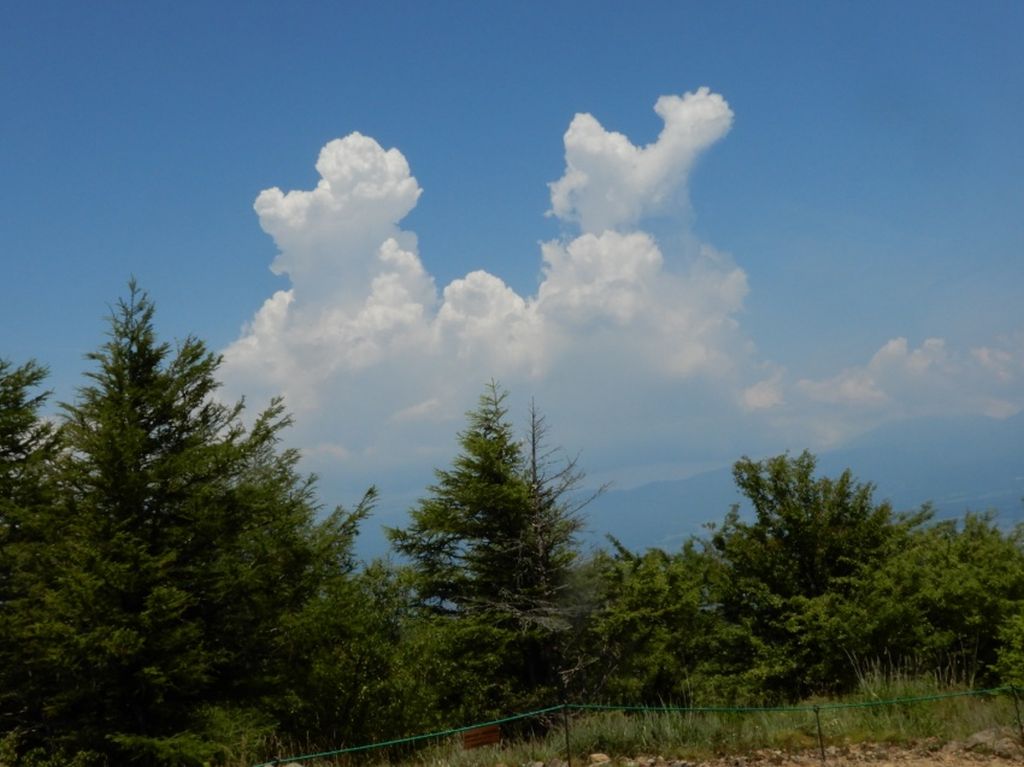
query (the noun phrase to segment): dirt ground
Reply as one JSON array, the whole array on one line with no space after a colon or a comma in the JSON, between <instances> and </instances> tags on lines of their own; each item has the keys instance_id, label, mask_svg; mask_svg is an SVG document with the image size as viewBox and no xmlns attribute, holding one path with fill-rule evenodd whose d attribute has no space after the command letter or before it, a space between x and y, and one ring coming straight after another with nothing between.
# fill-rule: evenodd
<instances>
[{"instance_id":1,"label":"dirt ground","mask_svg":"<svg viewBox=\"0 0 1024 767\"><path fill-rule=\"evenodd\" d=\"M895 746L870 743L839 747L832 746L825 749L825 767L952 767L978 765L989 767L1020 767L1024 762L1024 752L1019 734L1000 728L979 733L962 742L943 743L938 741L925 742L912 746ZM822 764L822 754L818 749L794 754L766 748L744 756L733 756L704 761L667 760L663 758L641 756L634 759L601 761L601 755L593 754L587 767L662 767L814 767Z\"/></svg>"},{"instance_id":2,"label":"dirt ground","mask_svg":"<svg viewBox=\"0 0 1024 767\"><path fill-rule=\"evenodd\" d=\"M1020 767L1022 759L959 749L947 749L936 751L888 747L873 747L868 746L848 750L847 754L833 750L826 752L825 767L957 767L961 765L983 765L987 767ZM811 767L822 764L819 751L798 754L756 753L748 757L720 759L708 762L691 763L690 767L779 767Z\"/></svg>"}]
</instances>

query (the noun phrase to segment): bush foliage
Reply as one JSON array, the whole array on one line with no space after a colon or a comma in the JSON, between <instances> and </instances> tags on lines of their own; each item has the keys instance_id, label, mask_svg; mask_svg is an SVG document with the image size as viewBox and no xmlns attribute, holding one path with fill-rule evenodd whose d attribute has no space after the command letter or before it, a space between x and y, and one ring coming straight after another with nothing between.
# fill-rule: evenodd
<instances>
[{"instance_id":1,"label":"bush foliage","mask_svg":"<svg viewBox=\"0 0 1024 767\"><path fill-rule=\"evenodd\" d=\"M500 385L488 384L458 439L461 451L410 512L409 525L389 531L396 559L359 563L352 545L376 498L372 487L355 509L323 512L313 479L298 472L298 453L280 444L289 420L280 401L247 419L242 403L226 404L217 397L219 359L194 337L172 345L157 339L152 301L134 285L112 312L107 340L90 357L85 384L54 420L46 417L45 368L0 359L0 763L7 765L205 765L270 757L286 743L328 748L380 740L568 701L702 705L776 703L863 690L878 678L928 679L940 687L1024 682L1024 548L1021 531L1004 531L990 514L969 514L959 521L934 522L930 509L900 515L848 471L835 478L818 476L812 454L737 461L734 477L754 513L728 510L720 524L674 551L629 551L617 543L585 555L577 539L588 499L574 458L548 446L545 419L532 408L526 435L516 435Z\"/></svg>"}]
</instances>

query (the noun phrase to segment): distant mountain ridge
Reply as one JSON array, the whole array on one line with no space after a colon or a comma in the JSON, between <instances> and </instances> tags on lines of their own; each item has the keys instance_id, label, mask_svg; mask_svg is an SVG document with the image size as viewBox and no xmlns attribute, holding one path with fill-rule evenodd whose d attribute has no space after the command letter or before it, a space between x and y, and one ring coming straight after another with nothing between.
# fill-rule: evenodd
<instances>
[{"instance_id":1,"label":"distant mountain ridge","mask_svg":"<svg viewBox=\"0 0 1024 767\"><path fill-rule=\"evenodd\" d=\"M1024 520L1024 413L1004 420L975 417L911 419L884 425L853 440L840 448L818 454L818 473L834 477L849 467L856 478L876 484L876 500L889 499L897 510L912 510L932 501L938 518L960 517L966 511L996 510L1002 525L1009 527ZM627 490L609 490L586 508L588 534L595 543L610 533L630 549L658 548L675 549L691 534L700 533L705 522L719 523L732 504L744 501L733 483L731 467L725 467L680 480L654 482Z\"/></svg>"}]
</instances>

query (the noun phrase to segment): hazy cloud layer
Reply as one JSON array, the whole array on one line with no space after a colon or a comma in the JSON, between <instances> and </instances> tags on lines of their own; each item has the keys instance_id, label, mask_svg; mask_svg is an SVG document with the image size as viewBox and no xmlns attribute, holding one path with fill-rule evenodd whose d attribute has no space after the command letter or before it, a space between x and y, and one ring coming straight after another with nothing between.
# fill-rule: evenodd
<instances>
[{"instance_id":1,"label":"hazy cloud layer","mask_svg":"<svg viewBox=\"0 0 1024 767\"><path fill-rule=\"evenodd\" d=\"M224 354L227 391L260 399L282 392L298 421L294 441L306 447L311 460L380 482L385 472L444 462L452 451L455 433L485 382L495 377L523 398L533 395L557 426L556 439L602 468L694 460L796 440L833 440L864 425L864 412L878 419L950 408L1005 416L1020 409L1022 343L1008 342L955 355L939 338L912 349L902 337L888 342L864 365L850 367L825 380L808 380L761 359L738 324L748 287L745 271L708 244L669 253L643 226L645 218L688 210L687 175L701 152L727 133L734 115L723 98L705 89L658 99L655 109L665 124L656 141L640 148L622 134L606 131L592 115L576 115L564 137L566 165L563 176L551 184L551 213L579 233L541 244L541 279L533 295L519 295L494 274L476 270L439 289L420 257L415 236L399 226L422 192L403 154L357 133L324 145L315 166L321 177L312 191L265 189L254 202L260 224L280 248L271 269L288 277L291 287L270 296Z\"/></svg>"},{"instance_id":2,"label":"hazy cloud layer","mask_svg":"<svg viewBox=\"0 0 1024 767\"><path fill-rule=\"evenodd\" d=\"M848 368L825 380L800 379L796 384L797 390L811 401L837 406L860 417L884 419L924 416L978 414L1001 418L1014 415L1024 409L1020 394L1024 368L1024 348L1019 339L1004 339L1002 346L974 348L965 354L949 349L942 338L925 339L916 349L910 346L906 338L889 339L864 365Z\"/></svg>"},{"instance_id":3,"label":"hazy cloud layer","mask_svg":"<svg viewBox=\"0 0 1024 767\"><path fill-rule=\"evenodd\" d=\"M927 338L915 347L904 337L893 338L883 344L865 363L852 365L831 376L820 379L804 378L766 362L767 376L742 391L742 403L745 409L786 439L789 447L811 446L828 447L886 422L911 418L980 415L1003 419L1024 411L1024 333L999 339L994 344L965 350L952 349L943 338Z\"/></svg>"}]
</instances>

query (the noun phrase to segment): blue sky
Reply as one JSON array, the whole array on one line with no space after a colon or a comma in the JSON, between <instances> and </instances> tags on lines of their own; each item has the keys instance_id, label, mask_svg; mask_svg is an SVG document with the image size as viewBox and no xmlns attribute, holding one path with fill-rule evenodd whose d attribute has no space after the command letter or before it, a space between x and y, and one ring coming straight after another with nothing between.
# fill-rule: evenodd
<instances>
[{"instance_id":1,"label":"blue sky","mask_svg":"<svg viewBox=\"0 0 1024 767\"><path fill-rule=\"evenodd\" d=\"M326 501L347 500L370 481L409 495L451 455L463 413L492 376L509 386L517 410L533 395L552 423L553 435L597 478L629 483L682 474L751 453L836 445L870 427L908 417L953 413L1007 417L1024 408L1024 140L1024 7L1019 3L372 3L39 3L8 4L0 13L0 226L4 268L0 356L46 362L57 399L71 399L85 367L82 356L103 341L104 314L133 274L157 301L160 329L169 338L195 333L225 355L225 394L260 401L283 390L297 418L292 437L324 479ZM378 190L311 202L323 148L335 191L355 177ZM320 206L313 219L290 218L299 203ZM253 202L272 187L282 191L258 214ZM661 96L675 124L653 110ZM331 210L351 222L335 227Z\"/></svg>"}]
</instances>

